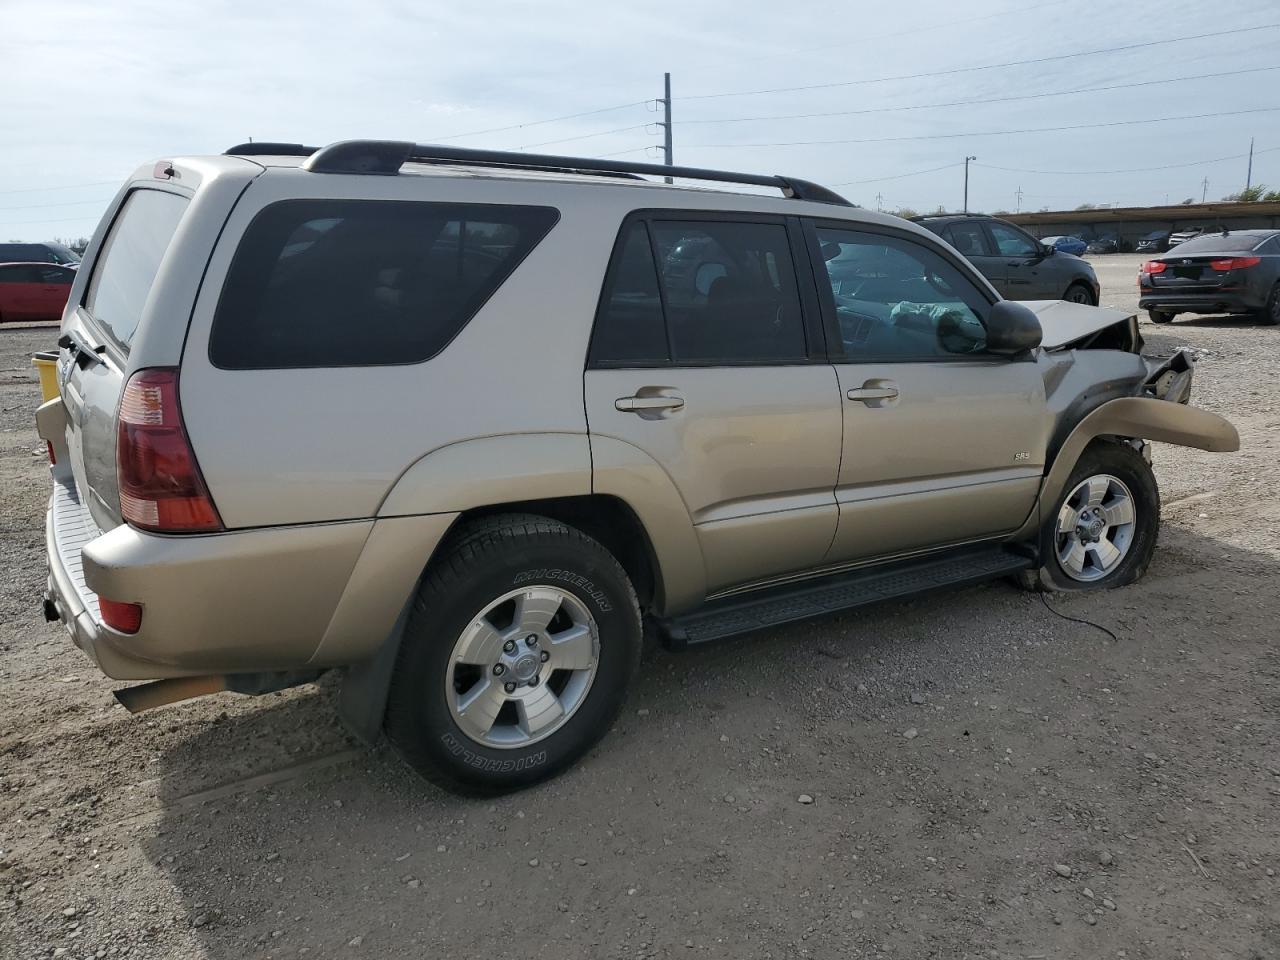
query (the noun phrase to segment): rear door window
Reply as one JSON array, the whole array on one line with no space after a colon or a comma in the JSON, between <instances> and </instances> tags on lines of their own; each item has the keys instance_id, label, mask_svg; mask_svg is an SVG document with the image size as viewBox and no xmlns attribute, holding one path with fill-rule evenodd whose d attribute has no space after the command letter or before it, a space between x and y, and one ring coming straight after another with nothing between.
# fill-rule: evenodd
<instances>
[{"instance_id":1,"label":"rear door window","mask_svg":"<svg viewBox=\"0 0 1280 960\"><path fill-rule=\"evenodd\" d=\"M665 221L656 220L650 223L674 361L698 364L803 362L807 357L804 323L787 228L781 223Z\"/></svg>"},{"instance_id":2,"label":"rear door window","mask_svg":"<svg viewBox=\"0 0 1280 960\"><path fill-rule=\"evenodd\" d=\"M591 349L592 365L620 367L660 365L669 362L671 358L667 337L656 268L647 227L643 221L635 221L625 233L602 298Z\"/></svg>"},{"instance_id":3,"label":"rear door window","mask_svg":"<svg viewBox=\"0 0 1280 960\"><path fill-rule=\"evenodd\" d=\"M951 224L943 233L944 238L963 255L967 257L980 256L992 256L991 251L981 224L973 222Z\"/></svg>"},{"instance_id":4,"label":"rear door window","mask_svg":"<svg viewBox=\"0 0 1280 960\"><path fill-rule=\"evenodd\" d=\"M233 259L215 314L210 344L211 362L224 369L264 369L388 365L420 362L436 354L454 338L558 220L558 211L545 207L354 200L295 200L268 205L250 224Z\"/></svg>"},{"instance_id":5,"label":"rear door window","mask_svg":"<svg viewBox=\"0 0 1280 960\"><path fill-rule=\"evenodd\" d=\"M132 191L122 206L107 236L93 269L84 303L84 307L102 331L126 349L130 345L162 261L189 201L180 195L149 189Z\"/></svg>"}]
</instances>

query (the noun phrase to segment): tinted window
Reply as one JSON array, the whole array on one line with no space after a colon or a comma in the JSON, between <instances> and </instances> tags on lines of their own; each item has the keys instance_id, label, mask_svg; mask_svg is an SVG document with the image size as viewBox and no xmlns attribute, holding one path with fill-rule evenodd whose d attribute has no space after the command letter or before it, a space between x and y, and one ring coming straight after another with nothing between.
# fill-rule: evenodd
<instances>
[{"instance_id":1,"label":"tinted window","mask_svg":"<svg viewBox=\"0 0 1280 960\"><path fill-rule=\"evenodd\" d=\"M985 234L980 223L973 222L952 224L945 232L944 236L959 252L967 257L976 256L991 256Z\"/></svg>"},{"instance_id":2,"label":"tinted window","mask_svg":"<svg viewBox=\"0 0 1280 960\"><path fill-rule=\"evenodd\" d=\"M39 267L22 264L16 265L0 266L0 282L7 283L35 283L41 280Z\"/></svg>"},{"instance_id":3,"label":"tinted window","mask_svg":"<svg viewBox=\"0 0 1280 960\"><path fill-rule=\"evenodd\" d=\"M60 266L48 266L50 267L39 268L41 281L46 284L61 284L68 285L73 282L75 275L74 271L68 269Z\"/></svg>"},{"instance_id":4,"label":"tinted window","mask_svg":"<svg viewBox=\"0 0 1280 960\"><path fill-rule=\"evenodd\" d=\"M845 356L851 361L926 359L978 353L985 347L984 321L990 304L977 287L940 254L915 241L855 231L819 228L817 232L826 267Z\"/></svg>"},{"instance_id":5,"label":"tinted window","mask_svg":"<svg viewBox=\"0 0 1280 960\"><path fill-rule=\"evenodd\" d=\"M174 194L153 190L136 190L128 196L108 234L93 269L84 306L100 327L123 347L130 343L140 319L162 260L187 205L187 199Z\"/></svg>"},{"instance_id":6,"label":"tinted window","mask_svg":"<svg viewBox=\"0 0 1280 960\"><path fill-rule=\"evenodd\" d=\"M1229 233L1225 235L1218 233L1206 234L1184 241L1176 246L1176 254L1242 253L1252 251L1259 243L1261 236L1256 233Z\"/></svg>"},{"instance_id":7,"label":"tinted window","mask_svg":"<svg viewBox=\"0 0 1280 960\"><path fill-rule=\"evenodd\" d=\"M1034 241L1021 232L1005 224L993 222L988 225L1000 255L1005 256L1032 256L1037 254L1038 249Z\"/></svg>"},{"instance_id":8,"label":"tinted window","mask_svg":"<svg viewBox=\"0 0 1280 960\"><path fill-rule=\"evenodd\" d=\"M1270 255L1280 254L1280 236L1272 236L1262 248L1260 252Z\"/></svg>"},{"instance_id":9,"label":"tinted window","mask_svg":"<svg viewBox=\"0 0 1280 960\"><path fill-rule=\"evenodd\" d=\"M56 263L64 264L79 263L82 258L69 248L60 243L55 242L51 242L43 245L48 251L48 257L44 258Z\"/></svg>"},{"instance_id":10,"label":"tinted window","mask_svg":"<svg viewBox=\"0 0 1280 960\"><path fill-rule=\"evenodd\" d=\"M676 362L713 363L804 361L807 355L797 283L786 228L781 224L730 222L653 221L650 225L659 268L671 348Z\"/></svg>"},{"instance_id":11,"label":"tinted window","mask_svg":"<svg viewBox=\"0 0 1280 960\"><path fill-rule=\"evenodd\" d=\"M613 366L670 361L656 269L646 225L637 221L627 231L606 286L592 342L592 363Z\"/></svg>"},{"instance_id":12,"label":"tinted window","mask_svg":"<svg viewBox=\"0 0 1280 960\"><path fill-rule=\"evenodd\" d=\"M553 225L559 214L551 208L347 200L298 200L270 205L253 220L237 250L216 310L209 352L214 364L231 369L386 365L419 362L439 352L467 323Z\"/></svg>"},{"instance_id":13,"label":"tinted window","mask_svg":"<svg viewBox=\"0 0 1280 960\"><path fill-rule=\"evenodd\" d=\"M48 262L51 258L47 251L38 244L30 244L11 243L7 244L0 244L0 262Z\"/></svg>"}]
</instances>

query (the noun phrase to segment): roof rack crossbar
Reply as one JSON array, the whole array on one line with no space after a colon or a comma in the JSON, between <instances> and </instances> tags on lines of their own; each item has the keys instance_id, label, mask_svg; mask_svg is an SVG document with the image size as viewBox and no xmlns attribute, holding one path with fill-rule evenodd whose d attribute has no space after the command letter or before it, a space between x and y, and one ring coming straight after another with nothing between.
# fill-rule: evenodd
<instances>
[{"instance_id":1,"label":"roof rack crossbar","mask_svg":"<svg viewBox=\"0 0 1280 960\"><path fill-rule=\"evenodd\" d=\"M566 156L490 150L396 141L351 140L337 142L318 149L297 144L259 143L240 144L228 150L227 154L307 156L302 168L319 173L351 173L395 175L406 162L471 165L514 169L638 178L644 176L667 177L777 188L790 198L850 206L849 201L829 189L805 180L777 175L748 174L713 169Z\"/></svg>"}]
</instances>

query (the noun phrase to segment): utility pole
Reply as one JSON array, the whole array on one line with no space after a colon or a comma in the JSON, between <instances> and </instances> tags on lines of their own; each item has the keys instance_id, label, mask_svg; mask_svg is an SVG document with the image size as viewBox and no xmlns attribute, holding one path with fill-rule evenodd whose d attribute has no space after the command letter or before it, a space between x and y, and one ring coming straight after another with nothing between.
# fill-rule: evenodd
<instances>
[{"instance_id":1,"label":"utility pole","mask_svg":"<svg viewBox=\"0 0 1280 960\"><path fill-rule=\"evenodd\" d=\"M878 212L882 210L883 193L879 192L876 195L876 208Z\"/></svg>"},{"instance_id":2,"label":"utility pole","mask_svg":"<svg viewBox=\"0 0 1280 960\"><path fill-rule=\"evenodd\" d=\"M1021 186L1019 185L1016 192L1016 212L1020 213L1022 200L1024 195Z\"/></svg>"},{"instance_id":3,"label":"utility pole","mask_svg":"<svg viewBox=\"0 0 1280 960\"><path fill-rule=\"evenodd\" d=\"M969 165L970 161L977 160L976 156L972 156L966 155L964 163L965 164L964 183L964 193L963 212L968 214L968 207Z\"/></svg>"},{"instance_id":4,"label":"utility pole","mask_svg":"<svg viewBox=\"0 0 1280 960\"><path fill-rule=\"evenodd\" d=\"M1207 195L1207 189L1209 182L1207 176L1202 180L1202 203L1204 203Z\"/></svg>"},{"instance_id":5,"label":"utility pole","mask_svg":"<svg viewBox=\"0 0 1280 960\"><path fill-rule=\"evenodd\" d=\"M671 74L667 71L664 75L664 97L662 101L664 108L664 120L661 125L664 131L664 162L666 166L673 166L672 130ZM669 176L664 178L666 183L671 184L673 179Z\"/></svg>"},{"instance_id":6,"label":"utility pole","mask_svg":"<svg viewBox=\"0 0 1280 960\"><path fill-rule=\"evenodd\" d=\"M1252 161L1254 146L1254 138L1251 136L1249 151L1246 184L1246 192L1251 188L1251 179Z\"/></svg>"}]
</instances>

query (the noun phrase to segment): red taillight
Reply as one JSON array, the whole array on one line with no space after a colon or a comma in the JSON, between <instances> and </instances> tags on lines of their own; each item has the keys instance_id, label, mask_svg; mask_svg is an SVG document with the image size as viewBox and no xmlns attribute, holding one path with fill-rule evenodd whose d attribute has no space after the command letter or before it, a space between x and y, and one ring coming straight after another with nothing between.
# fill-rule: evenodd
<instances>
[{"instance_id":1,"label":"red taillight","mask_svg":"<svg viewBox=\"0 0 1280 960\"><path fill-rule=\"evenodd\" d=\"M99 597L99 606L103 622L112 629L122 633L136 634L140 628L143 610L140 604L120 602Z\"/></svg>"},{"instance_id":2,"label":"red taillight","mask_svg":"<svg viewBox=\"0 0 1280 960\"><path fill-rule=\"evenodd\" d=\"M1163 273L1167 267L1167 264L1161 261L1149 261L1142 264L1140 271L1142 274L1149 275Z\"/></svg>"},{"instance_id":3,"label":"red taillight","mask_svg":"<svg viewBox=\"0 0 1280 960\"><path fill-rule=\"evenodd\" d=\"M204 484L182 421L177 388L177 370L158 368L137 371L129 380L122 396L118 418L117 471L121 514L126 521L139 528L162 532L196 532L221 530L220 518Z\"/></svg>"},{"instance_id":4,"label":"red taillight","mask_svg":"<svg viewBox=\"0 0 1280 960\"><path fill-rule=\"evenodd\" d=\"M1216 271L1222 272L1253 267L1261 262L1261 258L1257 256L1245 256L1243 257L1230 257L1217 259L1210 261L1210 267Z\"/></svg>"}]
</instances>

